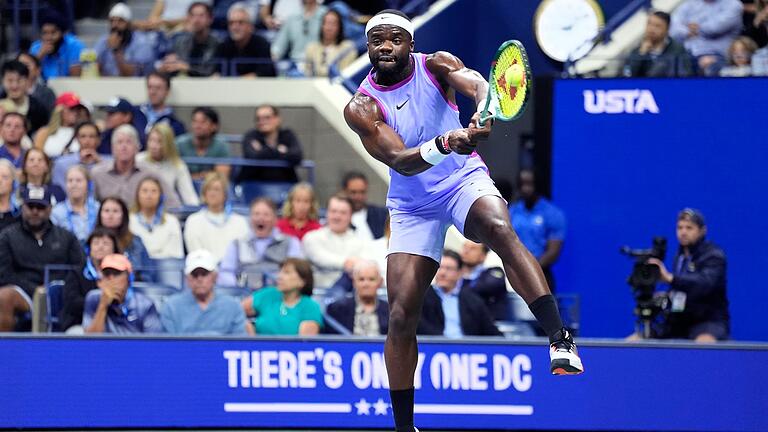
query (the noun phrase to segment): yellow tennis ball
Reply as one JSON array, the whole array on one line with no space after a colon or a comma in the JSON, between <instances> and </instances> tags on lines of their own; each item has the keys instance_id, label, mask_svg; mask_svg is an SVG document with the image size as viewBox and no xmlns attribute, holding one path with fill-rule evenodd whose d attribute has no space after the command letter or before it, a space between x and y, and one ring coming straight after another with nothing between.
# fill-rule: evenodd
<instances>
[{"instance_id":1,"label":"yellow tennis ball","mask_svg":"<svg viewBox=\"0 0 768 432\"><path fill-rule=\"evenodd\" d=\"M524 68L519 64L516 63L507 68L504 74L505 80L510 89L517 87L521 84L524 78L525 74Z\"/></svg>"}]
</instances>

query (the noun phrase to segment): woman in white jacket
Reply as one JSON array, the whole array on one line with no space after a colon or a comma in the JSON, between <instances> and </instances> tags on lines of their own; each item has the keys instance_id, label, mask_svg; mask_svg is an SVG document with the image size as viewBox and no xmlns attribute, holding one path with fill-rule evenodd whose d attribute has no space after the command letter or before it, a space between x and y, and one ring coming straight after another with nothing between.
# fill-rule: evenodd
<instances>
[{"instance_id":1,"label":"woman in white jacket","mask_svg":"<svg viewBox=\"0 0 768 432\"><path fill-rule=\"evenodd\" d=\"M225 176L217 172L211 172L205 178L201 188L201 199L205 207L187 218L185 222L184 237L187 249L190 252L200 249L209 250L219 261L223 258L227 248L233 240L249 235L249 228L248 221L244 216L232 213L227 201L229 184Z\"/></svg>"},{"instance_id":2,"label":"woman in white jacket","mask_svg":"<svg viewBox=\"0 0 768 432\"><path fill-rule=\"evenodd\" d=\"M184 258L181 226L177 218L173 215L165 212L163 203L164 199L161 181L154 177L147 177L140 182L137 189L135 204L131 212L129 226L131 232L140 237L152 259L178 258Z\"/></svg>"}]
</instances>

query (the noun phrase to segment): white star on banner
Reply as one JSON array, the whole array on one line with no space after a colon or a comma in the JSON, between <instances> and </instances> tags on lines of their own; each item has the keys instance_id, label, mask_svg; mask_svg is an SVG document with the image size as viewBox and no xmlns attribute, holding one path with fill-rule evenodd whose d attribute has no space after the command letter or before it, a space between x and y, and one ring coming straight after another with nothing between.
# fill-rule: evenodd
<instances>
[{"instance_id":1,"label":"white star on banner","mask_svg":"<svg viewBox=\"0 0 768 432\"><path fill-rule=\"evenodd\" d=\"M387 415L388 413L389 404L385 403L383 399L379 398L375 404L373 404L373 407L375 411L375 415Z\"/></svg>"},{"instance_id":2,"label":"white star on banner","mask_svg":"<svg viewBox=\"0 0 768 432\"><path fill-rule=\"evenodd\" d=\"M357 415L370 415L370 412L371 404L366 401L366 400L361 398L359 402L357 402L354 404L357 410Z\"/></svg>"}]
</instances>

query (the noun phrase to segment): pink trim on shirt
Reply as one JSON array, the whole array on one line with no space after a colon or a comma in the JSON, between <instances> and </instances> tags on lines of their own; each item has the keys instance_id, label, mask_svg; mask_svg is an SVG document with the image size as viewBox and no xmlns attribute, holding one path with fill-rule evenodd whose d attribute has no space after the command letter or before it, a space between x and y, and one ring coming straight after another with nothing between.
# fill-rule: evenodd
<instances>
[{"instance_id":1,"label":"pink trim on shirt","mask_svg":"<svg viewBox=\"0 0 768 432\"><path fill-rule=\"evenodd\" d=\"M364 88L362 86L358 88L359 92L369 97L375 101L378 106L384 117L384 121L387 122L388 116L383 104L380 101Z\"/></svg>"},{"instance_id":2,"label":"pink trim on shirt","mask_svg":"<svg viewBox=\"0 0 768 432\"><path fill-rule=\"evenodd\" d=\"M478 158L483 165L484 169L484 170L490 178L490 174L489 169L483 158L482 158L480 154L475 151L473 151L469 156L469 158Z\"/></svg>"},{"instance_id":3,"label":"pink trim on shirt","mask_svg":"<svg viewBox=\"0 0 768 432\"><path fill-rule=\"evenodd\" d=\"M415 63L414 68L409 76L403 80L393 85L389 86L383 86L379 85L374 81L372 76L373 68L369 71L367 78L369 84L373 86L376 90L386 92L395 90L401 87L406 84L412 79L415 74ZM413 55L411 55L411 59L413 59Z\"/></svg>"},{"instance_id":4,"label":"pink trim on shirt","mask_svg":"<svg viewBox=\"0 0 768 432\"><path fill-rule=\"evenodd\" d=\"M424 69L427 75L432 83L440 92L444 99L449 105L453 110L458 111L459 110L457 105L451 101L449 99L445 91L440 85L434 76L429 70L426 65L426 59L427 55L425 54L421 56L422 60L421 62Z\"/></svg>"}]
</instances>

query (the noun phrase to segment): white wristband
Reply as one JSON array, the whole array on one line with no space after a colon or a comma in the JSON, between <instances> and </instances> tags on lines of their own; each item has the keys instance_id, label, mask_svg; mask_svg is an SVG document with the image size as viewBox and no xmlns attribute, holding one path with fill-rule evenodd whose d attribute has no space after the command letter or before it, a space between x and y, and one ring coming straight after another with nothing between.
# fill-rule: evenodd
<instances>
[{"instance_id":1,"label":"white wristband","mask_svg":"<svg viewBox=\"0 0 768 432\"><path fill-rule=\"evenodd\" d=\"M420 145L420 154L423 160L428 163L434 166L438 164L448 157L449 153L444 153L444 150L439 149L437 142L439 137L425 142Z\"/></svg>"}]
</instances>

